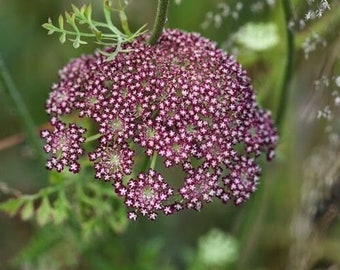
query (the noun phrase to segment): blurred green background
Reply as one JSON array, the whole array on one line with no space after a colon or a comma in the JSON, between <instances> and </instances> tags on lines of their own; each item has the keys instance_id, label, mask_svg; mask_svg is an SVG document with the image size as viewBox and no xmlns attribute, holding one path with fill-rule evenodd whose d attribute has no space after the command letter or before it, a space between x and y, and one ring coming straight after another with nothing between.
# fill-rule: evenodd
<instances>
[{"instance_id":1,"label":"blurred green background","mask_svg":"<svg viewBox=\"0 0 340 270\"><path fill-rule=\"evenodd\" d=\"M128 224L127 228L118 233L108 229L87 242L66 227L47 225L41 229L33 222L22 222L18 216L12 218L0 213L0 269L303 269L340 269L340 224L339 220L340 202L340 138L340 125L339 121L340 95L340 5L339 1L317 1L293 0L294 17L289 24L295 39L294 66L291 71L292 77L288 84L289 102L286 111L286 121L281 133L276 159L270 163L262 162L263 173L258 191L243 205L236 207L231 204L213 203L204 207L200 213L188 211L169 217L160 216L154 223L142 219ZM261 106L272 110L275 117L287 59L286 26L281 1L260 1L181 0L171 2L168 17L167 27L199 32L206 37L217 42L221 48L233 53L248 71L257 93ZM79 7L84 3L93 3L94 16L101 17L101 1L31 0L0 0L0 53L37 127L37 131L48 119L44 111L44 103L48 95L50 87L58 78L58 70L72 58L94 51L94 45L74 49L70 43L62 46L55 35L49 36L41 26L50 17L55 21L59 14L71 9L71 3ZM17 135L24 133L23 125L10 98L0 85L0 202L11 197L10 188L26 193L33 193L49 184L46 170L27 140L17 140ZM131 28L136 29L146 23L151 30L157 1L131 0L127 10ZM312 20L307 17L309 10L316 15ZM321 16L317 15L317 10L322 11Z\"/></svg>"}]
</instances>

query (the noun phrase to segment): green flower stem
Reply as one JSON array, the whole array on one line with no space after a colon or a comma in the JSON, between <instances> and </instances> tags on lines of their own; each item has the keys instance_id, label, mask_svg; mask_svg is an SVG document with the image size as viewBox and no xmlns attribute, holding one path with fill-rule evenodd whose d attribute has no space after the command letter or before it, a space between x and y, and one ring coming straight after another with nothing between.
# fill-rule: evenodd
<instances>
[{"instance_id":1,"label":"green flower stem","mask_svg":"<svg viewBox=\"0 0 340 270\"><path fill-rule=\"evenodd\" d=\"M161 35L165 24L166 23L167 15L168 10L169 0L158 0L158 3L156 17L154 25L151 36L148 41L149 44L152 45L156 44L158 40L158 39Z\"/></svg>"},{"instance_id":2,"label":"green flower stem","mask_svg":"<svg viewBox=\"0 0 340 270\"><path fill-rule=\"evenodd\" d=\"M119 15L121 23L123 29L125 34L129 36L132 34L129 27L127 17L124 11L123 10L119 12Z\"/></svg>"},{"instance_id":3,"label":"green flower stem","mask_svg":"<svg viewBox=\"0 0 340 270\"><path fill-rule=\"evenodd\" d=\"M151 160L150 167L153 171L154 170L156 165L157 159L157 155L158 157L157 153L154 153L154 154Z\"/></svg>"},{"instance_id":4,"label":"green flower stem","mask_svg":"<svg viewBox=\"0 0 340 270\"><path fill-rule=\"evenodd\" d=\"M5 94L7 94L11 100L17 113L21 120L24 127L25 127L27 135L34 148L35 148L38 155L43 164L45 161L45 155L43 151L42 143L36 131L36 126L31 115L28 110L26 106L10 75L7 69L3 60L2 56L0 54L0 85L2 84Z\"/></svg>"},{"instance_id":5,"label":"green flower stem","mask_svg":"<svg viewBox=\"0 0 340 270\"><path fill-rule=\"evenodd\" d=\"M86 141L87 142L95 141L96 140L102 136L102 134L98 134L100 133L93 135L87 138Z\"/></svg>"},{"instance_id":6,"label":"green flower stem","mask_svg":"<svg viewBox=\"0 0 340 270\"><path fill-rule=\"evenodd\" d=\"M54 32L63 33L67 34L68 35L77 37L78 36L82 37L95 38L97 37L97 35L93 33L77 32L72 32L74 31L56 29ZM115 41L118 39L117 34L105 34L107 33L103 34L102 35L101 39L113 40ZM114 30L110 28L105 24L98 23L99 28L100 27L107 28L110 30Z\"/></svg>"},{"instance_id":7,"label":"green flower stem","mask_svg":"<svg viewBox=\"0 0 340 270\"><path fill-rule=\"evenodd\" d=\"M145 158L141 166L140 165L140 169L139 171L143 173L145 173L146 172L148 168L153 169L155 169L156 164L158 155L156 154L158 153L154 153L152 157L151 158L147 156Z\"/></svg>"},{"instance_id":8,"label":"green flower stem","mask_svg":"<svg viewBox=\"0 0 340 270\"><path fill-rule=\"evenodd\" d=\"M294 53L295 49L294 44L294 36L292 30L290 30L288 26L290 21L292 18L293 14L290 1L288 0L282 0L283 9L285 18L286 28L286 41L287 51L286 64L281 91L280 90L279 102L277 110L276 119L276 124L280 135L282 132L283 124L289 96L288 92L289 83L291 80L293 72L294 58Z\"/></svg>"},{"instance_id":9,"label":"green flower stem","mask_svg":"<svg viewBox=\"0 0 340 270\"><path fill-rule=\"evenodd\" d=\"M104 15L106 21L106 25L104 24L99 24L101 25L108 28L119 37L120 37L121 33L114 25L111 18L111 11L108 4L106 0L105 0L103 9Z\"/></svg>"},{"instance_id":10,"label":"green flower stem","mask_svg":"<svg viewBox=\"0 0 340 270\"><path fill-rule=\"evenodd\" d=\"M62 192L67 190L67 187L71 186L80 182L82 182L78 180L80 179L76 177L70 177L67 181L63 181L63 182L59 184L53 185L40 189L37 193L31 194L25 194L20 197L20 199L27 200L35 200L41 198L45 196L49 196L57 192Z\"/></svg>"},{"instance_id":11,"label":"green flower stem","mask_svg":"<svg viewBox=\"0 0 340 270\"><path fill-rule=\"evenodd\" d=\"M131 32L128 24L128 20L124 10L124 8L122 4L121 0L119 2L119 15L121 23L123 29L125 34L129 36L131 36L132 33Z\"/></svg>"},{"instance_id":12,"label":"green flower stem","mask_svg":"<svg viewBox=\"0 0 340 270\"><path fill-rule=\"evenodd\" d=\"M142 164L139 169L139 172L145 172L147 170L149 163L150 158L149 158L147 155L144 159Z\"/></svg>"},{"instance_id":13,"label":"green flower stem","mask_svg":"<svg viewBox=\"0 0 340 270\"><path fill-rule=\"evenodd\" d=\"M256 192L255 196L245 212L239 218L238 222L236 222L237 228L235 228L236 234L240 234L239 238L242 252L242 255L235 268L236 270L249 269L251 262L250 262L252 254L258 245L264 220L268 212L269 205L270 193L273 187L273 181L263 181L260 187ZM264 174L262 176L264 179Z\"/></svg>"}]
</instances>

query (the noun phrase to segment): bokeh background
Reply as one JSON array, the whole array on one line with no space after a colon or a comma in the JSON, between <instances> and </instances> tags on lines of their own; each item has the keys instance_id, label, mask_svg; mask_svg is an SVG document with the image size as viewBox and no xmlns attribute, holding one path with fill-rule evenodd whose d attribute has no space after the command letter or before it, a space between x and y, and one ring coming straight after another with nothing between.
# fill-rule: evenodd
<instances>
[{"instance_id":1,"label":"bokeh background","mask_svg":"<svg viewBox=\"0 0 340 270\"><path fill-rule=\"evenodd\" d=\"M188 211L169 217L159 217L154 223L143 219L126 224L119 229L106 229L86 240L73 226L46 224L41 227L34 221L22 221L19 215L11 217L0 212L0 269L303 269L340 269L340 137L340 0L292 0L293 18L287 23L294 35L294 66L289 70L291 77L285 90L289 93L285 120L281 133L276 159L270 163L262 162L263 173L258 191L243 205L236 207L230 204L213 203L205 207L200 213ZM281 0L224 1L218 0L173 0L170 5L167 26L197 32L217 42L220 47L235 55L247 70L252 79L261 105L272 111L275 118L284 79L288 54L285 16ZM71 3L79 7L84 3L93 3L94 16L101 17L101 1L31 0L0 0L0 54L37 128L37 132L48 120L44 110L44 103L48 95L50 87L58 78L58 70L71 59L85 53L91 53L95 49L92 44L75 50L71 44L60 44L56 35L49 36L41 26L50 17L56 21L59 14L71 9ZM48 175L31 142L26 139L24 125L10 96L0 83L0 202L19 194L32 194L49 185ZM146 23L150 30L152 25L157 1L130 0L126 11L133 30Z\"/></svg>"}]
</instances>

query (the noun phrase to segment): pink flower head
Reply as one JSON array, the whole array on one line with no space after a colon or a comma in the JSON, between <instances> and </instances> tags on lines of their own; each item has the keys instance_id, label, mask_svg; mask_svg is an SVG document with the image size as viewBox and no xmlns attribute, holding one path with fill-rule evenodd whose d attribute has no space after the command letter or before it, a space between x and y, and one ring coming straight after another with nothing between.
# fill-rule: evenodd
<instances>
[{"instance_id":1,"label":"pink flower head","mask_svg":"<svg viewBox=\"0 0 340 270\"><path fill-rule=\"evenodd\" d=\"M266 155L268 160L273 159L278 137L269 112L260 108L256 101L250 78L247 73L233 57L216 47L214 43L195 33L188 33L178 30L166 30L155 46L147 45L147 36L140 37L130 44L123 45L126 52L118 54L114 60L106 61L105 56L99 53L89 56L83 56L70 62L60 73L60 82L54 85L46 105L47 112L59 123L61 116L77 112L78 116L91 119L101 136L96 150L88 154L90 161L94 163L95 177L114 182L115 189L119 196L125 197L125 203L130 210L128 217L135 220L139 214L155 219L159 211L169 215L186 208L200 210L204 204L218 198L224 203L232 199L237 204L246 200L256 188L261 172L255 160L262 154ZM164 162L165 169L180 164L186 174L182 185L175 193L171 179L164 179L162 172L155 169L141 172L133 177L132 170L141 148L147 157L158 155ZM61 146L57 142L62 136L66 136L61 126L65 124L54 124L56 131L43 135L48 140L45 148L54 155L48 167L62 170L64 165L75 167L74 171L78 171L75 161L82 152L78 150L81 142L80 135L72 139L75 155L70 155L68 148L61 148L63 155L57 160L56 152Z\"/></svg>"},{"instance_id":2,"label":"pink flower head","mask_svg":"<svg viewBox=\"0 0 340 270\"><path fill-rule=\"evenodd\" d=\"M61 122L57 122L55 125L55 128L53 132L46 130L41 131L41 137L46 140L46 144L44 147L45 152L51 154L51 158L47 162L46 167L50 170L54 168L59 172L63 170L65 166L69 167L69 171L74 173L78 173L80 168L78 161L79 156L81 156L84 152L83 148L81 148L81 144L85 142L85 138L83 136L86 130L83 128L79 127L75 124L71 124L67 125Z\"/></svg>"},{"instance_id":3,"label":"pink flower head","mask_svg":"<svg viewBox=\"0 0 340 270\"><path fill-rule=\"evenodd\" d=\"M156 218L157 214L156 212L161 210L165 208L164 202L166 202L170 196L174 195L174 190L164 181L163 176L150 168L146 174L140 173L137 180L130 180L128 183L128 187L126 196L125 203L128 207L135 209L135 212L140 212L144 216L148 216L152 220Z\"/></svg>"}]
</instances>

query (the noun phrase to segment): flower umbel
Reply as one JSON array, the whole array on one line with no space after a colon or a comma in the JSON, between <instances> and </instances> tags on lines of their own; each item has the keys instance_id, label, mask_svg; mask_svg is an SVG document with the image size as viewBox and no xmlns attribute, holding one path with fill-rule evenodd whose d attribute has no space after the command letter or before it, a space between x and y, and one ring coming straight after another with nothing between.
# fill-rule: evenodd
<instances>
[{"instance_id":1,"label":"flower umbel","mask_svg":"<svg viewBox=\"0 0 340 270\"><path fill-rule=\"evenodd\" d=\"M107 181L119 181L123 179L123 175L127 175L131 174L131 167L133 163L132 158L135 152L129 148L126 143L119 144L114 141L103 143L105 137L101 137L101 145L93 152L89 153L89 160L94 161L95 175L96 178L101 178Z\"/></svg>"},{"instance_id":2,"label":"flower umbel","mask_svg":"<svg viewBox=\"0 0 340 270\"><path fill-rule=\"evenodd\" d=\"M164 181L163 176L150 168L147 173L148 174L140 173L137 180L130 180L128 183L127 196L126 194L125 204L129 207L131 207L140 212L143 216L147 215L149 219L154 220L157 216L157 211L162 210L167 206L164 204L170 196L174 194L174 190ZM131 212L127 215L133 219L137 218L136 212Z\"/></svg>"},{"instance_id":3,"label":"flower umbel","mask_svg":"<svg viewBox=\"0 0 340 270\"><path fill-rule=\"evenodd\" d=\"M47 169L51 169L55 168L59 172L63 170L65 166L69 167L69 171L75 173L79 173L80 166L77 160L85 151L81 148L81 144L85 142L85 138L83 136L86 130L83 128L77 126L76 124L72 123L68 126L64 123L58 120L54 125L55 128L53 132L46 130L41 131L41 137L46 140L46 144L43 149L48 153L52 153L52 157L48 161L46 165Z\"/></svg>"},{"instance_id":4,"label":"flower umbel","mask_svg":"<svg viewBox=\"0 0 340 270\"><path fill-rule=\"evenodd\" d=\"M96 177L113 182L118 195L125 198L125 202L130 211L128 215L129 219L136 219L139 213L154 220L160 211L168 215L186 208L200 210L204 203L208 203L218 197L223 203L232 199L236 205L249 198L251 193L255 191L260 175L260 169L255 160L263 153L271 160L274 156L274 151L278 137L269 113L258 106L250 80L246 72L233 57L218 49L215 44L195 33L186 33L179 30L166 30L155 46L147 45L147 35L141 36L130 44L124 44L123 49L127 52L117 55L113 61L107 61L103 55L99 53L74 59L61 71L59 83L55 84L46 105L47 111L53 119L52 124L56 129L53 133L43 133L43 137L47 139L46 151L53 153L54 162L49 161L49 169L56 168L59 172L65 166L74 167L75 161L83 152L78 149L82 141L80 135L66 138L67 143L73 141L72 151L78 150L76 155L70 155L67 148L61 148L60 144L51 142L60 141L64 135L66 126L61 119L63 115L76 114L80 117L92 119L93 126L98 128L99 139L96 150L89 153L89 160L94 163ZM146 158L156 155L164 161L165 169L180 164L185 174L182 187L175 191L171 179L165 179L157 166L146 171L134 170L135 162L139 158L137 149L143 148ZM60 160L56 158L58 149L62 149L63 156ZM108 53L116 48L106 48ZM71 170L77 172L80 166Z\"/></svg>"}]
</instances>

